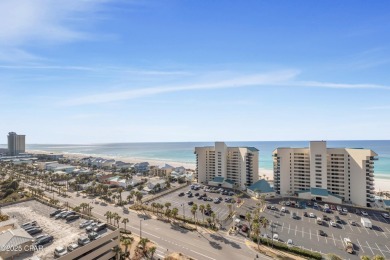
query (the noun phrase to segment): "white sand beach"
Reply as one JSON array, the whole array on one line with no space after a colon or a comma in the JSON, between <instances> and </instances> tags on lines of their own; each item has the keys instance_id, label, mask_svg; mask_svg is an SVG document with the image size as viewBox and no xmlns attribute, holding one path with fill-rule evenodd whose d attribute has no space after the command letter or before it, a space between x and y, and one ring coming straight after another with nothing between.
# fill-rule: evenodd
<instances>
[{"instance_id":1,"label":"white sand beach","mask_svg":"<svg viewBox=\"0 0 390 260\"><path fill-rule=\"evenodd\" d=\"M100 157L110 159L120 160L125 162L134 163L144 162L146 161L150 163L150 165L157 166L163 166L164 164L168 164L175 167L183 166L187 169L195 170L196 166L195 163L187 163L171 161L161 160L155 160L147 158L120 157L114 156L110 156L94 154L89 154L67 153L63 153L65 157L70 158L82 158L91 156L94 157ZM390 180L384 179L375 178L375 191L390 191ZM265 178L269 180L273 180L273 171L269 169L259 168L259 174L260 178ZM50 154L51 152L44 151L38 150L29 150L28 153L37 153Z\"/></svg>"}]
</instances>

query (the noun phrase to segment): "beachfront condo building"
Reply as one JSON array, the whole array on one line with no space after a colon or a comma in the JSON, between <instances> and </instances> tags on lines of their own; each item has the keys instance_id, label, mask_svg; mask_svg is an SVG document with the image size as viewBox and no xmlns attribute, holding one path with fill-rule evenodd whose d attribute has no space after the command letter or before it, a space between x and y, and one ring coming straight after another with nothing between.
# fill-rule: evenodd
<instances>
[{"instance_id":1,"label":"beachfront condo building","mask_svg":"<svg viewBox=\"0 0 390 260\"><path fill-rule=\"evenodd\" d=\"M377 160L377 154L373 151L369 149L355 148L327 148L325 141L311 141L309 148L277 148L273 153L274 183L274 188L277 194L284 196L296 196L307 199L315 199L339 204L347 202L361 206L370 206L374 201L374 161Z\"/></svg>"},{"instance_id":2,"label":"beachfront condo building","mask_svg":"<svg viewBox=\"0 0 390 260\"><path fill-rule=\"evenodd\" d=\"M25 135L19 135L14 132L9 132L8 137L8 151L9 155L14 156L18 155L22 153L25 153Z\"/></svg>"},{"instance_id":3,"label":"beachfront condo building","mask_svg":"<svg viewBox=\"0 0 390 260\"><path fill-rule=\"evenodd\" d=\"M243 189L245 189L254 183L259 179L258 173L259 163L259 150L253 147L229 147L223 142L215 142L215 146L201 147L195 147L196 161L197 162L195 177L199 183L227 187L233 187Z\"/></svg>"}]
</instances>

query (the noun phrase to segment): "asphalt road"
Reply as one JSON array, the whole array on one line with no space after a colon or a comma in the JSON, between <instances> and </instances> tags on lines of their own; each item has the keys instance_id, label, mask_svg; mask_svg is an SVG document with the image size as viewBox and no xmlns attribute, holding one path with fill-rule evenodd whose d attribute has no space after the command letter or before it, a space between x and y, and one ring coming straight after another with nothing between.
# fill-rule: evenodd
<instances>
[{"instance_id":1,"label":"asphalt road","mask_svg":"<svg viewBox=\"0 0 390 260\"><path fill-rule=\"evenodd\" d=\"M256 253L245 244L245 238L241 237L230 237L225 231L221 232L212 232L203 228L198 228L198 231L192 232L152 218L147 218L143 220L145 216L139 213L133 212L124 213L121 207L116 207L110 204L106 206L94 203L89 198L76 197L75 193L67 193L72 197L68 198L59 197L55 194L55 198L62 202L68 202L70 206L74 206L79 205L84 202L93 204L92 214L106 222L106 218L104 215L107 211L116 212L123 218L128 218L130 222L126 226L126 228L136 234L140 234L140 227L142 224L142 236L147 237L157 244L157 249L156 256L162 258L171 252L180 252L195 259L221 260L250 259L255 259L257 254L260 259L271 259ZM51 197L53 193L45 192L46 196ZM125 225L121 224L122 228Z\"/></svg>"}]
</instances>

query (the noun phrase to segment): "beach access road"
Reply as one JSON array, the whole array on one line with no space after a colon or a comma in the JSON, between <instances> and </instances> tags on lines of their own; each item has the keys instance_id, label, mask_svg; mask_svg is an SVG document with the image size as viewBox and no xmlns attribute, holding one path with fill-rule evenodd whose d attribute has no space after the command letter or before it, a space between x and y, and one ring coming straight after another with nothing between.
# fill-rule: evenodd
<instances>
[{"instance_id":1,"label":"beach access road","mask_svg":"<svg viewBox=\"0 0 390 260\"><path fill-rule=\"evenodd\" d=\"M204 228L200 228L196 231L191 232L171 224L167 223L145 216L140 212L135 212L131 211L124 213L122 208L111 205L103 205L99 203L93 203L91 199L79 197L77 197L75 192L71 193L67 193L72 197L66 198L55 196L61 203L68 202L69 206L75 206L83 203L90 203L93 207L92 212L94 216L106 222L106 218L104 215L107 211L116 212L123 218L128 218L129 222L125 227L133 233L147 237L158 245L156 255L162 258L173 252L179 252L194 259L216 260L255 259L257 254L260 259L271 259L255 252L246 245L244 238L234 237L230 237L224 232L214 232ZM45 195L50 198L54 195L52 193L45 191ZM124 224L119 225L124 228ZM139 233L142 229L142 234Z\"/></svg>"}]
</instances>

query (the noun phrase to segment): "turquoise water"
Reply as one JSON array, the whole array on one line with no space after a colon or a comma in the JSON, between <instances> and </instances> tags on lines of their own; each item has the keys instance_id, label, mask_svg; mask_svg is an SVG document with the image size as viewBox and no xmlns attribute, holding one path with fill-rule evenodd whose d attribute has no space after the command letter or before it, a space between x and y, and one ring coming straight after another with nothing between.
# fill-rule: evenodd
<instances>
[{"instance_id":1,"label":"turquoise water","mask_svg":"<svg viewBox=\"0 0 390 260\"><path fill-rule=\"evenodd\" d=\"M53 152L69 153L92 154L102 156L133 157L153 160L170 161L188 163L195 163L194 147L199 146L206 146L213 145L213 142L177 142L175 143L123 143L101 144L80 145L68 144L33 144L27 145L27 150L41 150ZM390 179L390 141L327 141L327 147L334 147L365 148L371 149L378 154L379 160L375 162L375 173L376 177L384 179ZM278 147L308 147L309 141L269 141L265 142L255 141L253 142L225 142L230 146L252 146L258 148L260 154L259 163L259 167L272 171L272 151Z\"/></svg>"}]
</instances>

